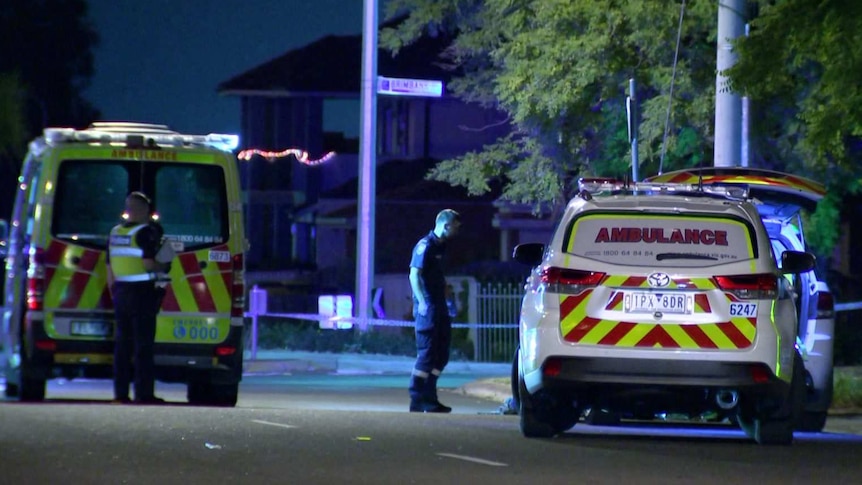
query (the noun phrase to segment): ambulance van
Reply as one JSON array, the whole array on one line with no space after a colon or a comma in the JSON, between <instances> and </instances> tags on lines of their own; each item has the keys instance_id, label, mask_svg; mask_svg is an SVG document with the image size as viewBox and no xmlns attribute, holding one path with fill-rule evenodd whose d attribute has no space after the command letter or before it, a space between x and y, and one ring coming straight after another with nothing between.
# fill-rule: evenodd
<instances>
[{"instance_id":1,"label":"ambulance van","mask_svg":"<svg viewBox=\"0 0 862 485\"><path fill-rule=\"evenodd\" d=\"M244 260L245 238L239 176L234 151L239 143L237 135L191 135L174 132L164 125L106 122L83 129L49 128L31 143L20 174L8 235L2 322L0 336L3 352L0 366L6 369L6 396L25 401L43 401L48 380L59 377L112 378L114 313L106 276L106 257L109 232L120 220L125 198L131 191L142 191L152 198L156 217L175 252L157 322L155 349L156 380L187 384L189 403L232 407L237 401L243 358Z\"/></svg>"}]
</instances>

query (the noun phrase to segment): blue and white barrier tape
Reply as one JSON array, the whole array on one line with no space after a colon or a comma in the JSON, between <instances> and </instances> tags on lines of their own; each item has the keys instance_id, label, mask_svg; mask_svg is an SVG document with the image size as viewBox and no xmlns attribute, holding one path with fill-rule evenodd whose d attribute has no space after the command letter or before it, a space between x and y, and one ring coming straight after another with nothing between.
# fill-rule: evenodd
<instances>
[{"instance_id":1,"label":"blue and white barrier tape","mask_svg":"<svg viewBox=\"0 0 862 485\"><path fill-rule=\"evenodd\" d=\"M321 322L329 322L336 324L340 322L360 325L400 327L414 327L414 321L408 321L384 319L349 317L332 317L315 314L275 313L258 314L258 316L316 321ZM518 328L518 324L496 324L474 323L453 323L452 328ZM251 314L245 314L248 316L254 316Z\"/></svg>"}]
</instances>

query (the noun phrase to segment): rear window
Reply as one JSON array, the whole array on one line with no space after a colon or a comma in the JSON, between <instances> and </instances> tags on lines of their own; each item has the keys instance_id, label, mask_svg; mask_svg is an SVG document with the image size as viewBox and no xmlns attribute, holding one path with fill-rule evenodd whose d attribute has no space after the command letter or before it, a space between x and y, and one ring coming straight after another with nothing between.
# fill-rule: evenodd
<instances>
[{"instance_id":1,"label":"rear window","mask_svg":"<svg viewBox=\"0 0 862 485\"><path fill-rule=\"evenodd\" d=\"M567 253L603 262L635 266L668 267L700 267L752 259L757 257L757 243L753 226L746 221L730 217L707 215L649 215L625 213L589 213L576 218L568 225L563 249Z\"/></svg>"},{"instance_id":2,"label":"rear window","mask_svg":"<svg viewBox=\"0 0 862 485\"><path fill-rule=\"evenodd\" d=\"M167 236L172 239L184 242L186 251L220 244L228 240L229 230L224 170L218 165L143 162L123 160L67 160L60 165L53 207L52 234L57 238L94 248L106 248L107 237L112 227L121 221L125 198L130 191L140 190L151 197Z\"/></svg>"}]
</instances>

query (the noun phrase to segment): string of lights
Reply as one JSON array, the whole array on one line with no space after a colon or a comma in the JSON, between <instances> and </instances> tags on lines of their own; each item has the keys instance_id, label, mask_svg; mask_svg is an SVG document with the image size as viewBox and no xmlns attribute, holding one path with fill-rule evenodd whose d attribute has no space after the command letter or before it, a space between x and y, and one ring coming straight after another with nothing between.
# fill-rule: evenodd
<instances>
[{"instance_id":1,"label":"string of lights","mask_svg":"<svg viewBox=\"0 0 862 485\"><path fill-rule=\"evenodd\" d=\"M336 156L336 152L332 151L326 153L323 157L316 159L311 159L307 151L295 148L291 148L280 151L269 151L258 149L246 149L241 151L237 154L237 158L241 160L250 160L254 155L258 155L271 161L275 159L289 156L293 156L298 162L311 166L323 164Z\"/></svg>"}]
</instances>

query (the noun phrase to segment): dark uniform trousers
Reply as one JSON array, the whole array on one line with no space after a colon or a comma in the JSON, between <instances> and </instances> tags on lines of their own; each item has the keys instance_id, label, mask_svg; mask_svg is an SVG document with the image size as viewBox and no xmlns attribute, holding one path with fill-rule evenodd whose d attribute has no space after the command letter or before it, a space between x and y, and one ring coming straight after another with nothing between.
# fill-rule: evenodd
<instances>
[{"instance_id":1,"label":"dark uniform trousers","mask_svg":"<svg viewBox=\"0 0 862 485\"><path fill-rule=\"evenodd\" d=\"M114 355L114 387L115 397L120 398L128 396L130 383L132 379L132 357L134 357L134 379L135 399L139 401L154 398L154 344L156 329L156 319L161 300L153 281L115 283L112 290L117 322L116 329Z\"/></svg>"},{"instance_id":2,"label":"dark uniform trousers","mask_svg":"<svg viewBox=\"0 0 862 485\"><path fill-rule=\"evenodd\" d=\"M417 357L409 390L411 402L438 403L437 388L437 379L448 363L450 354L451 342L451 320L445 302L429 304L426 315L419 315L416 308L414 308ZM426 375L417 375L415 371L419 371Z\"/></svg>"}]
</instances>

